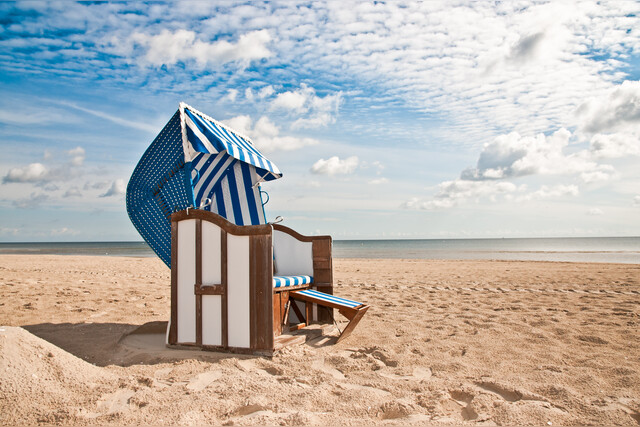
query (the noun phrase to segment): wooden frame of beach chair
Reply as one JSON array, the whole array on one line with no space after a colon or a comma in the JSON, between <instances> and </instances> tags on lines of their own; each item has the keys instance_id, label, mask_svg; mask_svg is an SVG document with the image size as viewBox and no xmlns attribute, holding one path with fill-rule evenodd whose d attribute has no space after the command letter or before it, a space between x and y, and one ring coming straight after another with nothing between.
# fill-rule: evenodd
<instances>
[{"instance_id":1,"label":"wooden frame of beach chair","mask_svg":"<svg viewBox=\"0 0 640 427\"><path fill-rule=\"evenodd\" d=\"M323 293L333 294L333 275L331 251L332 247L332 241L330 236L305 236L288 227L278 224L273 224L274 270L278 269L278 274L284 276L295 275L303 273L311 275L313 279L312 287ZM290 332L304 327L312 322L307 319L320 323L331 324L333 314L331 309L318 310L314 303L302 304L291 301L291 292L309 287L309 284L288 286L283 288L274 288L274 330L277 336L285 332ZM293 260L293 265L282 265L295 257L304 253L306 248L307 256L311 248L312 267L308 265L300 271L299 261ZM288 326L290 311L294 311L292 317L294 325Z\"/></svg>"},{"instance_id":2,"label":"wooden frame of beach chair","mask_svg":"<svg viewBox=\"0 0 640 427\"><path fill-rule=\"evenodd\" d=\"M312 289L327 298L333 298L333 280L330 236L304 236L287 227L277 224L238 226L209 211L190 209L174 213L171 217L171 316L167 336L167 345L178 347L194 347L209 350L268 354L287 344L301 341L288 334L313 323L328 324L333 323L333 308L338 310L354 323L345 336L353 329L366 310L356 316L343 307L318 299L299 297L298 291ZM274 287L274 264L286 276L276 277L291 286ZM313 282L304 284L304 277Z\"/></svg>"}]
</instances>

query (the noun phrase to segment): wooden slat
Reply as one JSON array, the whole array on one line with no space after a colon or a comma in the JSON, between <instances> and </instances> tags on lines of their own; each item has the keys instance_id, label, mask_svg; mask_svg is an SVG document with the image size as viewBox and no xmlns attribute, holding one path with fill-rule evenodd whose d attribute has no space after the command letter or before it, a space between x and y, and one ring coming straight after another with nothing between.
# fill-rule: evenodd
<instances>
[{"instance_id":1,"label":"wooden slat","mask_svg":"<svg viewBox=\"0 0 640 427\"><path fill-rule=\"evenodd\" d=\"M212 285L208 285L204 286L197 283L194 287L194 293L197 295L223 295L225 288L220 284Z\"/></svg>"},{"instance_id":2,"label":"wooden slat","mask_svg":"<svg viewBox=\"0 0 640 427\"><path fill-rule=\"evenodd\" d=\"M285 287L273 288L273 293L276 293L288 291L297 290L309 288L311 286L308 284L302 284L300 285L287 286Z\"/></svg>"},{"instance_id":3,"label":"wooden slat","mask_svg":"<svg viewBox=\"0 0 640 427\"><path fill-rule=\"evenodd\" d=\"M271 235L255 235L250 237L250 309L251 317L250 344L253 349L260 350L273 349L273 344L274 330L273 323L272 270Z\"/></svg>"},{"instance_id":4,"label":"wooden slat","mask_svg":"<svg viewBox=\"0 0 640 427\"><path fill-rule=\"evenodd\" d=\"M283 330L284 330L288 331L289 315L291 305L291 301L288 297L288 293L286 296L286 301L282 309L283 313L282 322L283 327L282 325Z\"/></svg>"},{"instance_id":5,"label":"wooden slat","mask_svg":"<svg viewBox=\"0 0 640 427\"><path fill-rule=\"evenodd\" d=\"M333 280L332 257L332 239L330 237L322 239L317 239L313 240L312 253L313 253L314 287L321 292L329 294L333 294ZM333 316L333 309L327 306L326 309L318 310L316 320L321 323L331 323Z\"/></svg>"},{"instance_id":6,"label":"wooden slat","mask_svg":"<svg viewBox=\"0 0 640 427\"><path fill-rule=\"evenodd\" d=\"M331 266L331 260L329 259L314 259L314 268L318 269L322 269L329 270Z\"/></svg>"},{"instance_id":7,"label":"wooden slat","mask_svg":"<svg viewBox=\"0 0 640 427\"><path fill-rule=\"evenodd\" d=\"M196 232L195 240L196 246L195 251L196 261L195 259L196 286L202 283L202 219L196 219L195 228L195 234ZM202 345L202 331L203 327L202 322L202 295L197 293L196 294L196 308L195 306L196 314L196 345Z\"/></svg>"},{"instance_id":8,"label":"wooden slat","mask_svg":"<svg viewBox=\"0 0 640 427\"><path fill-rule=\"evenodd\" d=\"M273 296L273 332L275 337L281 335L282 331L282 321L283 315L282 311L281 298L282 293L274 293Z\"/></svg>"},{"instance_id":9,"label":"wooden slat","mask_svg":"<svg viewBox=\"0 0 640 427\"><path fill-rule=\"evenodd\" d=\"M296 331L304 328L308 325L305 323L297 323L299 324L291 325L289 326L289 330L292 331ZM293 306L295 306L294 304Z\"/></svg>"},{"instance_id":10,"label":"wooden slat","mask_svg":"<svg viewBox=\"0 0 640 427\"><path fill-rule=\"evenodd\" d=\"M186 210L177 212L171 215L172 220L178 221L186 219L203 219L220 227L224 230L234 235L240 236L255 235L270 235L272 231L271 225L264 224L260 225L247 225L241 226L231 223L221 216L212 212L200 209L189 209L188 215Z\"/></svg>"},{"instance_id":11,"label":"wooden slat","mask_svg":"<svg viewBox=\"0 0 640 427\"><path fill-rule=\"evenodd\" d=\"M168 340L169 344L177 344L177 324L178 320L177 311L177 293L177 276L178 252L177 244L178 230L178 225L176 221L172 221L171 224L171 306L169 335Z\"/></svg>"},{"instance_id":12,"label":"wooden slat","mask_svg":"<svg viewBox=\"0 0 640 427\"><path fill-rule=\"evenodd\" d=\"M369 308L369 306L364 306L359 309L356 313L354 317L352 318L347 326L342 332L337 341L337 343L341 342L341 341L349 336L355 328Z\"/></svg>"},{"instance_id":13,"label":"wooden slat","mask_svg":"<svg viewBox=\"0 0 640 427\"><path fill-rule=\"evenodd\" d=\"M225 230L221 230L221 278L223 290L221 301L221 343L223 348L228 348L228 316L227 312L228 308L228 281L227 268L228 270L227 261L227 233Z\"/></svg>"},{"instance_id":14,"label":"wooden slat","mask_svg":"<svg viewBox=\"0 0 640 427\"><path fill-rule=\"evenodd\" d=\"M313 309L312 311L313 304L311 303L305 303L305 316L306 322L308 325L312 323L313 321Z\"/></svg>"}]
</instances>

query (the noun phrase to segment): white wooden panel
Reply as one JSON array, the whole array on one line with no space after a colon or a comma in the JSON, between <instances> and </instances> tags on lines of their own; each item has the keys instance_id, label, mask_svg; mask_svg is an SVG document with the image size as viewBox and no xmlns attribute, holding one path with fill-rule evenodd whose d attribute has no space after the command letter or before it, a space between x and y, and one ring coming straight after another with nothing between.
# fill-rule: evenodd
<instances>
[{"instance_id":1,"label":"white wooden panel","mask_svg":"<svg viewBox=\"0 0 640 427\"><path fill-rule=\"evenodd\" d=\"M222 345L221 306L222 308L221 296L217 295L202 295L202 345Z\"/></svg>"},{"instance_id":2,"label":"white wooden panel","mask_svg":"<svg viewBox=\"0 0 640 427\"><path fill-rule=\"evenodd\" d=\"M202 220L202 285L216 285L221 284L221 229L216 225Z\"/></svg>"},{"instance_id":3,"label":"white wooden panel","mask_svg":"<svg viewBox=\"0 0 640 427\"><path fill-rule=\"evenodd\" d=\"M250 277L249 256L249 236L234 236L228 233L227 242L227 302L228 324L228 346L235 347L250 348L250 286L249 281Z\"/></svg>"},{"instance_id":4,"label":"white wooden panel","mask_svg":"<svg viewBox=\"0 0 640 427\"><path fill-rule=\"evenodd\" d=\"M177 339L178 343L192 343L196 341L196 333L195 329L196 323L194 286L195 282L195 226L196 220L183 220L178 223L178 258L177 263L178 273L177 296L178 300L177 331Z\"/></svg>"},{"instance_id":5,"label":"white wooden panel","mask_svg":"<svg viewBox=\"0 0 640 427\"><path fill-rule=\"evenodd\" d=\"M273 235L273 244L276 267L276 274L280 276L305 275L313 276L313 263L312 242L301 242L290 235L280 231L274 230Z\"/></svg>"}]
</instances>

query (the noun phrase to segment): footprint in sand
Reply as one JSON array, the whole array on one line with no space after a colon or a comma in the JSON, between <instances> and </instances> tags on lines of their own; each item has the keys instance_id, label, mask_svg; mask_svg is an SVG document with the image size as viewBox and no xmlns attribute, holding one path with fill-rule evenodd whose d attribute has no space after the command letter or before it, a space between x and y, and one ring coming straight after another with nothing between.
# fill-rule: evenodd
<instances>
[{"instance_id":1,"label":"footprint in sand","mask_svg":"<svg viewBox=\"0 0 640 427\"><path fill-rule=\"evenodd\" d=\"M347 390L353 390L371 393L375 395L380 398L387 398L392 396L392 393L388 392L388 391L373 387L347 383L337 384L337 387Z\"/></svg>"},{"instance_id":2,"label":"footprint in sand","mask_svg":"<svg viewBox=\"0 0 640 427\"><path fill-rule=\"evenodd\" d=\"M463 419L467 421L475 420L480 416L474 408L472 402L475 396L473 394L466 392L462 390L454 390L450 391L450 395L453 400L462 407L460 414Z\"/></svg>"},{"instance_id":3,"label":"footprint in sand","mask_svg":"<svg viewBox=\"0 0 640 427\"><path fill-rule=\"evenodd\" d=\"M378 371L378 374L383 377L395 380L415 380L420 381L429 379L432 375L432 372L430 368L417 367L413 369L412 375L398 375L390 372Z\"/></svg>"},{"instance_id":4,"label":"footprint in sand","mask_svg":"<svg viewBox=\"0 0 640 427\"><path fill-rule=\"evenodd\" d=\"M545 402L549 402L545 398L534 393L516 390L512 387L500 384L494 381L486 381L475 382L477 386L486 391L496 394L506 401L511 402L517 402L521 400Z\"/></svg>"},{"instance_id":5,"label":"footprint in sand","mask_svg":"<svg viewBox=\"0 0 640 427\"><path fill-rule=\"evenodd\" d=\"M222 377L222 371L210 371L199 374L196 377L192 378L186 386L190 390L196 392L203 390L216 381Z\"/></svg>"},{"instance_id":6,"label":"footprint in sand","mask_svg":"<svg viewBox=\"0 0 640 427\"><path fill-rule=\"evenodd\" d=\"M328 374L335 379L340 380L344 380L345 378L344 374L338 370L326 364L322 358L317 360L313 361L311 365L312 369L318 370Z\"/></svg>"},{"instance_id":7,"label":"footprint in sand","mask_svg":"<svg viewBox=\"0 0 640 427\"><path fill-rule=\"evenodd\" d=\"M97 406L98 410L102 413L111 414L125 412L130 409L129 401L134 396L135 392L129 389L120 389L115 392L105 395L98 401Z\"/></svg>"},{"instance_id":8,"label":"footprint in sand","mask_svg":"<svg viewBox=\"0 0 640 427\"><path fill-rule=\"evenodd\" d=\"M255 373L259 375L271 377L272 376L277 375L277 370L271 369L265 369L261 367L257 364L256 360L252 359L241 359L237 360L237 366L239 366L247 372Z\"/></svg>"},{"instance_id":9,"label":"footprint in sand","mask_svg":"<svg viewBox=\"0 0 640 427\"><path fill-rule=\"evenodd\" d=\"M514 389L509 388L490 381L484 381L476 383L480 388L498 395L507 401L512 402L517 402L523 398L523 393L520 392Z\"/></svg>"}]
</instances>

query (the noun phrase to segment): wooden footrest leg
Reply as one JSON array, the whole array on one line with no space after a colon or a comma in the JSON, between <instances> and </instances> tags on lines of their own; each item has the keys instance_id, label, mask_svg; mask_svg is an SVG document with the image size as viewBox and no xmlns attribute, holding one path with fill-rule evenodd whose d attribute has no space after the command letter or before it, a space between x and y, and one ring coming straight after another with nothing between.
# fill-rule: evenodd
<instances>
[{"instance_id":1,"label":"wooden footrest leg","mask_svg":"<svg viewBox=\"0 0 640 427\"><path fill-rule=\"evenodd\" d=\"M364 306L358 309L353 317L349 319L350 321L349 323L338 338L337 343L346 338L350 335L362 318L366 312L369 308L369 306Z\"/></svg>"}]
</instances>

